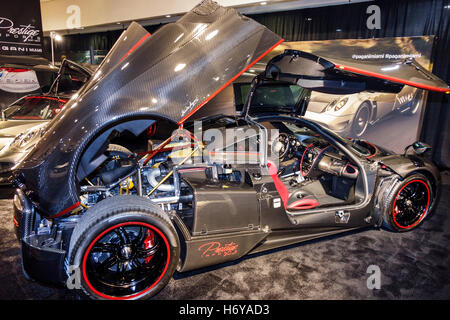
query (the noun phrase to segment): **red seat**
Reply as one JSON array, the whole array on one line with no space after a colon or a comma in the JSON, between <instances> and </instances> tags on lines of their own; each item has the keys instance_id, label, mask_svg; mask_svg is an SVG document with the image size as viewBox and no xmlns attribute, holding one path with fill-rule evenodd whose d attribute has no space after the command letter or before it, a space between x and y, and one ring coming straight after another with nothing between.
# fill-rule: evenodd
<instances>
[{"instance_id":1,"label":"red seat","mask_svg":"<svg viewBox=\"0 0 450 320\"><path fill-rule=\"evenodd\" d=\"M279 194L284 205L284 208L286 208L288 202L289 196L289 192L287 188L280 179L277 174L278 170L276 165L272 160L268 160L268 161L267 165L269 170L269 174L271 177Z\"/></svg>"}]
</instances>

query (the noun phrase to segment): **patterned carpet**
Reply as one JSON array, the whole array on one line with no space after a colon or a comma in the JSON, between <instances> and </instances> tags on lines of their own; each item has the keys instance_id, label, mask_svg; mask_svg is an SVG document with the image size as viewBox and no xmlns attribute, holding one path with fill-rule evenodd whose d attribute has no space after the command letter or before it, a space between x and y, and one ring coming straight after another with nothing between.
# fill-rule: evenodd
<instances>
[{"instance_id":1,"label":"patterned carpet","mask_svg":"<svg viewBox=\"0 0 450 320\"><path fill-rule=\"evenodd\" d=\"M258 254L232 263L182 274L176 274L167 287L153 299L450 299L450 218L449 214L450 200L450 174L444 171L442 196L437 209L420 228L412 232L400 234L390 232L385 230L369 229L312 241L262 254ZM46 287L34 282L27 281L22 274L19 259L19 246L13 233L11 211L10 189L3 189L0 204L0 299L77 299L76 294L72 291ZM379 266L381 273L381 289L368 290L366 282L370 275L366 269L371 265Z\"/></svg>"}]
</instances>

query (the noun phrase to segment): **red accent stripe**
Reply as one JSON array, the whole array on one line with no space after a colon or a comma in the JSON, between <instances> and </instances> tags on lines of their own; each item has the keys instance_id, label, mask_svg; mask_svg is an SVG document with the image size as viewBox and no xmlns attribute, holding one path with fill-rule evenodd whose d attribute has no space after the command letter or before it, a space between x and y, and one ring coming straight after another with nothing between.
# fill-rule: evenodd
<instances>
[{"instance_id":1,"label":"red accent stripe","mask_svg":"<svg viewBox=\"0 0 450 320\"><path fill-rule=\"evenodd\" d=\"M192 115L199 109L202 107L219 93L229 85L241 75L271 51L285 40L281 39L251 63L237 74L231 79L216 91L200 104L178 122L179 126L181 124Z\"/></svg>"},{"instance_id":2,"label":"red accent stripe","mask_svg":"<svg viewBox=\"0 0 450 320\"><path fill-rule=\"evenodd\" d=\"M371 146L375 149L375 151L372 155L365 157L368 159L374 157L376 154L377 156L378 151L378 148L374 145L367 141L363 141L366 143Z\"/></svg>"},{"instance_id":3,"label":"red accent stripe","mask_svg":"<svg viewBox=\"0 0 450 320\"><path fill-rule=\"evenodd\" d=\"M148 33L140 39L124 56L119 60L119 62L126 58L129 54L130 54L140 45L141 45L143 41L151 35L152 34Z\"/></svg>"},{"instance_id":4,"label":"red accent stripe","mask_svg":"<svg viewBox=\"0 0 450 320\"><path fill-rule=\"evenodd\" d=\"M89 246L84 255L82 265L82 269L83 277L86 283L91 290L101 297L107 299L115 300L119 300L132 299L144 294L153 288L157 284L158 284L166 272L168 268L170 260L170 248L169 243L165 235L157 228L149 224L141 222L126 222L111 227L101 233L94 240ZM156 282L143 291L129 296L121 297L110 296L102 293L95 289L89 281L86 275L86 264L89 253L92 248L97 241L110 231L114 229L126 225L141 225L151 229L159 234L162 238L166 246L167 250L167 259L165 267L161 274L156 281Z\"/></svg>"},{"instance_id":5,"label":"red accent stripe","mask_svg":"<svg viewBox=\"0 0 450 320\"><path fill-rule=\"evenodd\" d=\"M68 100L64 99L60 99L52 97L40 96L28 96L24 98L27 99L41 99L57 101L65 104Z\"/></svg>"},{"instance_id":6,"label":"red accent stripe","mask_svg":"<svg viewBox=\"0 0 450 320\"><path fill-rule=\"evenodd\" d=\"M267 167L268 165L269 171L269 175L270 175L279 194L283 203L285 210L286 208L288 203L289 197L289 192L287 188L280 179L277 174L278 170L275 163L271 160L268 160Z\"/></svg>"},{"instance_id":7,"label":"red accent stripe","mask_svg":"<svg viewBox=\"0 0 450 320\"><path fill-rule=\"evenodd\" d=\"M78 202L71 206L52 216L49 218L56 218L61 216L71 211L79 206L81 202L79 200Z\"/></svg>"},{"instance_id":8,"label":"red accent stripe","mask_svg":"<svg viewBox=\"0 0 450 320\"><path fill-rule=\"evenodd\" d=\"M4 70L5 71L15 73L25 72L32 71L29 69L13 68L0 68L0 71Z\"/></svg>"},{"instance_id":9,"label":"red accent stripe","mask_svg":"<svg viewBox=\"0 0 450 320\"><path fill-rule=\"evenodd\" d=\"M15 217L13 215L13 222L16 227L19 227L19 224Z\"/></svg>"},{"instance_id":10,"label":"red accent stripe","mask_svg":"<svg viewBox=\"0 0 450 320\"><path fill-rule=\"evenodd\" d=\"M308 170L308 173L304 174L302 168L303 161L307 151L310 147L314 145L312 142L304 151L301 158L300 167L300 172L302 177L305 177L309 172Z\"/></svg>"},{"instance_id":11,"label":"red accent stripe","mask_svg":"<svg viewBox=\"0 0 450 320\"><path fill-rule=\"evenodd\" d=\"M19 116L12 116L11 119L16 120L44 120L41 117L37 116L21 116L17 115Z\"/></svg>"},{"instance_id":12,"label":"red accent stripe","mask_svg":"<svg viewBox=\"0 0 450 320\"><path fill-rule=\"evenodd\" d=\"M383 79L408 85L419 88L434 91L448 93L450 93L450 88L443 88L426 85L415 82L394 77L388 76L381 74L356 68L343 65L336 64L335 67L340 69L349 71L369 76Z\"/></svg>"},{"instance_id":13,"label":"red accent stripe","mask_svg":"<svg viewBox=\"0 0 450 320\"><path fill-rule=\"evenodd\" d=\"M349 167L353 168L354 171L356 172L353 172L359 174L359 170L352 165L348 163L344 168L344 171L347 171L346 168Z\"/></svg>"}]
</instances>

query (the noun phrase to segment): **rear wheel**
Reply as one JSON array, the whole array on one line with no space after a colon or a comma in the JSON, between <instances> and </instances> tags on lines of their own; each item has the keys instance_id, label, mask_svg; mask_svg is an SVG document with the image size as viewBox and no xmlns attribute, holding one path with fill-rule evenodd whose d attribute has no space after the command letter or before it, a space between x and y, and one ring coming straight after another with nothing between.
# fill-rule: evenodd
<instances>
[{"instance_id":1,"label":"rear wheel","mask_svg":"<svg viewBox=\"0 0 450 320\"><path fill-rule=\"evenodd\" d=\"M401 232L409 231L419 226L428 214L432 206L433 194L432 188L427 178L421 174L415 174L397 183L385 200L384 226L391 230Z\"/></svg>"},{"instance_id":2,"label":"rear wheel","mask_svg":"<svg viewBox=\"0 0 450 320\"><path fill-rule=\"evenodd\" d=\"M117 196L103 200L89 209L79 222L74 230L71 240L68 258L69 265L78 266L81 275L80 279L83 292L91 298L98 299L146 299L156 294L168 283L174 273L179 260L180 250L179 240L176 231L167 215L156 205L149 200L141 197L129 195L130 196Z\"/></svg>"},{"instance_id":3,"label":"rear wheel","mask_svg":"<svg viewBox=\"0 0 450 320\"><path fill-rule=\"evenodd\" d=\"M352 133L354 137L360 137L364 134L366 130L370 120L370 116L371 112L370 105L368 102L363 102L360 106L353 120L352 125Z\"/></svg>"}]
</instances>

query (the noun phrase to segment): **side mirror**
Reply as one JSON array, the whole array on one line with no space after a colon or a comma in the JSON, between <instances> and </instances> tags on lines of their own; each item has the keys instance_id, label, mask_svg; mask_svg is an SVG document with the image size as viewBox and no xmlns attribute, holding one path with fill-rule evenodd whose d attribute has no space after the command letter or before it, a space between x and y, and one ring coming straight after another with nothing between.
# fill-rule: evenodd
<instances>
[{"instance_id":1,"label":"side mirror","mask_svg":"<svg viewBox=\"0 0 450 320\"><path fill-rule=\"evenodd\" d=\"M425 153L432 148L431 147L431 146L423 142L417 141L412 144L406 147L405 150L405 154L406 154L409 148L412 147L415 153L419 155L421 155Z\"/></svg>"}]
</instances>

